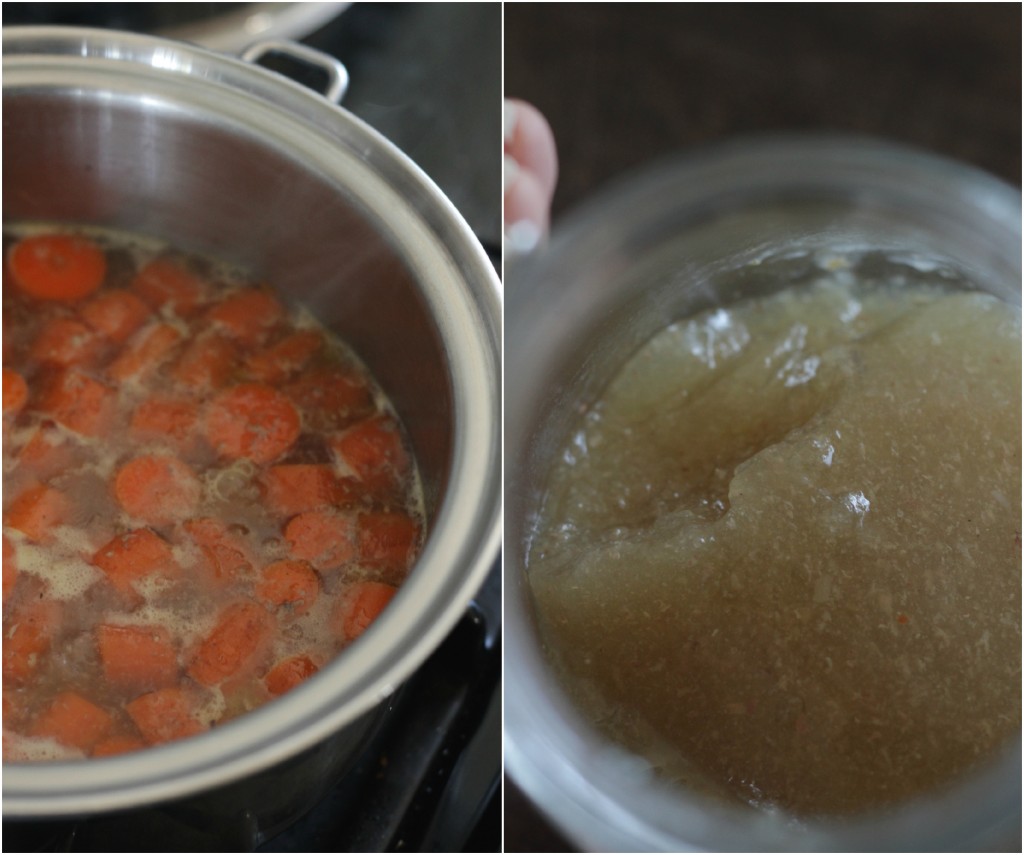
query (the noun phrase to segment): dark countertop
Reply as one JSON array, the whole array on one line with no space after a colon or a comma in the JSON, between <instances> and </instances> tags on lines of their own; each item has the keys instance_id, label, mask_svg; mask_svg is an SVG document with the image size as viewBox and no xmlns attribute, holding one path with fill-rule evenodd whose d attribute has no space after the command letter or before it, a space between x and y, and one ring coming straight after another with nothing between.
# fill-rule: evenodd
<instances>
[{"instance_id":1,"label":"dark countertop","mask_svg":"<svg viewBox=\"0 0 1024 855\"><path fill-rule=\"evenodd\" d=\"M739 135L770 131L816 130L874 135L908 143L973 163L1018 186L1021 180L1021 7L1016 4L657 4L562 5L505 3L505 93L532 102L548 117L560 150L561 174L554 202L554 229L561 214L613 177L669 153ZM507 780L505 802L505 845L508 852L566 851L570 846L540 817L520 791Z\"/></svg>"}]
</instances>

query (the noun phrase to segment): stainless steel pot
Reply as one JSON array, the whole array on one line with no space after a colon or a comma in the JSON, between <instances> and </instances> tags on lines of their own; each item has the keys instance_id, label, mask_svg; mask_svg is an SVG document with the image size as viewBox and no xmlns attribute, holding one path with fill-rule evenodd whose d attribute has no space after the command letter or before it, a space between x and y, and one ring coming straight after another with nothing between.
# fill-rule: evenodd
<instances>
[{"instance_id":1,"label":"stainless steel pot","mask_svg":"<svg viewBox=\"0 0 1024 855\"><path fill-rule=\"evenodd\" d=\"M253 65L183 44L144 36L70 28L14 28L3 32L3 202L5 219L53 221L117 229L159 237L181 247L243 265L313 311L357 350L389 395L405 424L421 466L427 499L428 538L411 577L383 616L359 641L307 683L273 703L200 737L112 759L37 764L3 764L4 818L93 814L175 800L193 815L244 814L256 840L285 822L297 789L302 800L349 761L393 692L447 635L496 559L500 535L500 299L496 274L472 233L446 198L411 161L363 122L296 84Z\"/></svg>"},{"instance_id":2,"label":"stainless steel pot","mask_svg":"<svg viewBox=\"0 0 1024 855\"><path fill-rule=\"evenodd\" d=\"M549 669L532 616L527 549L553 456L560 453L581 406L597 397L628 356L668 324L709 307L777 289L805 275L817 251L880 249L912 273L916 263L1020 306L1021 200L1017 191L969 167L896 146L866 140L785 138L732 144L660 165L608 189L558 225L547 250L522 260L506 276L505 456L512 464L505 470L505 616L506 768L549 818L583 849L601 851L815 851L915 850L1020 847L1020 740L972 778L889 811L833 822L802 822L782 815L728 806L694 792L673 788L651 772L650 764L603 739L574 706Z\"/></svg>"}]
</instances>

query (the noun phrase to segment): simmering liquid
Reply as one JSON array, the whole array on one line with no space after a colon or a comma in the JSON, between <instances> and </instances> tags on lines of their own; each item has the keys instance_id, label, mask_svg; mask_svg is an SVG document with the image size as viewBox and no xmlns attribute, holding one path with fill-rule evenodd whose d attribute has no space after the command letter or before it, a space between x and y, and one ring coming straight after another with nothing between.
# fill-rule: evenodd
<instances>
[{"instance_id":1,"label":"simmering liquid","mask_svg":"<svg viewBox=\"0 0 1024 855\"><path fill-rule=\"evenodd\" d=\"M938 786L995 752L1020 726L1021 313L988 295L859 279L845 270L809 285L708 312L664 329L624 365L602 396L580 419L553 469L529 555L529 578L547 651L570 692L598 728L649 759L668 778L747 802L808 815L849 813L888 804Z\"/></svg>"}]
</instances>

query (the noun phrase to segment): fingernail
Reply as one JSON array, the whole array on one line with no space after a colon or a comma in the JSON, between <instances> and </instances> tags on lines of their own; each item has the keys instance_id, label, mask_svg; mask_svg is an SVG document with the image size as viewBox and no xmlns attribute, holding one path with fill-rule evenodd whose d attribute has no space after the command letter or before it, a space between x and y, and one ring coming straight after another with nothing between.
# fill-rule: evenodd
<instances>
[{"instance_id":1,"label":"fingernail","mask_svg":"<svg viewBox=\"0 0 1024 855\"><path fill-rule=\"evenodd\" d=\"M517 106L509 100L505 100L503 114L503 138L505 143L509 143L513 138L518 120L519 111Z\"/></svg>"},{"instance_id":2,"label":"fingernail","mask_svg":"<svg viewBox=\"0 0 1024 855\"><path fill-rule=\"evenodd\" d=\"M505 249L515 254L525 254L531 252L540 244L542 237L542 231L537 224L529 220L523 219L512 224L505 229Z\"/></svg>"}]
</instances>

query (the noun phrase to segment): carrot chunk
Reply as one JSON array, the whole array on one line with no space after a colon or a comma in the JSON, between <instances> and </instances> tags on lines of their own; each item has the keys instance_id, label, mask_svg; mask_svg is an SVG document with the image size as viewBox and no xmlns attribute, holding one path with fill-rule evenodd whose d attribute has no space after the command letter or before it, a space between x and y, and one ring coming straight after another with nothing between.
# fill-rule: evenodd
<instances>
[{"instance_id":1,"label":"carrot chunk","mask_svg":"<svg viewBox=\"0 0 1024 855\"><path fill-rule=\"evenodd\" d=\"M406 514L397 512L375 512L360 514L357 525L360 562L374 566L397 570L408 568L419 538L419 527L415 520Z\"/></svg>"},{"instance_id":2,"label":"carrot chunk","mask_svg":"<svg viewBox=\"0 0 1024 855\"><path fill-rule=\"evenodd\" d=\"M130 430L133 439L143 443L156 440L165 442L180 450L188 450L196 437L197 425L199 417L199 407L194 401L178 398L158 397L142 402L131 415Z\"/></svg>"},{"instance_id":3,"label":"carrot chunk","mask_svg":"<svg viewBox=\"0 0 1024 855\"><path fill-rule=\"evenodd\" d=\"M198 716L197 702L194 693L183 687L167 687L141 695L125 705L125 709L147 744L159 744L199 734L208 729Z\"/></svg>"},{"instance_id":4,"label":"carrot chunk","mask_svg":"<svg viewBox=\"0 0 1024 855\"><path fill-rule=\"evenodd\" d=\"M188 346L172 370L172 377L179 383L195 390L203 391L222 388L229 380L237 362L237 352L234 344L226 338L215 335L208 335L194 340Z\"/></svg>"},{"instance_id":5,"label":"carrot chunk","mask_svg":"<svg viewBox=\"0 0 1024 855\"><path fill-rule=\"evenodd\" d=\"M216 626L200 645L190 663L187 672L192 678L203 685L212 686L236 675L259 662L267 652L275 626L273 616L260 605L250 602L239 602L230 606L221 614Z\"/></svg>"},{"instance_id":6,"label":"carrot chunk","mask_svg":"<svg viewBox=\"0 0 1024 855\"><path fill-rule=\"evenodd\" d=\"M258 463L268 463L279 457L290 448L300 434L301 424L299 415L292 403L281 393L263 384L241 384L219 394L208 406L205 417L205 434L210 445L223 456L235 459L248 458Z\"/></svg>"},{"instance_id":7,"label":"carrot chunk","mask_svg":"<svg viewBox=\"0 0 1024 855\"><path fill-rule=\"evenodd\" d=\"M129 461L120 467L114 479L113 493L120 506L130 515L154 525L165 525L184 518L192 514L198 506L203 488L198 478L189 466L179 459L169 455L143 455Z\"/></svg>"},{"instance_id":8,"label":"carrot chunk","mask_svg":"<svg viewBox=\"0 0 1024 855\"><path fill-rule=\"evenodd\" d=\"M356 556L356 547L354 539L354 525L350 516L331 510L313 510L294 516L285 526L284 535L289 544L291 555L297 559L307 561L320 571L336 569Z\"/></svg>"},{"instance_id":9,"label":"carrot chunk","mask_svg":"<svg viewBox=\"0 0 1024 855\"><path fill-rule=\"evenodd\" d=\"M299 407L308 425L315 430L335 430L371 413L375 407L369 387L364 378L352 372L336 367L311 370L303 373L283 390Z\"/></svg>"},{"instance_id":10,"label":"carrot chunk","mask_svg":"<svg viewBox=\"0 0 1024 855\"><path fill-rule=\"evenodd\" d=\"M9 539L3 535L2 596L2 601L5 606L16 585L18 574L16 552L15 548Z\"/></svg>"},{"instance_id":11,"label":"carrot chunk","mask_svg":"<svg viewBox=\"0 0 1024 855\"><path fill-rule=\"evenodd\" d=\"M4 367L3 372L2 384L3 406L3 414L18 413L25 405L28 399L28 385L24 378L18 371Z\"/></svg>"},{"instance_id":12,"label":"carrot chunk","mask_svg":"<svg viewBox=\"0 0 1024 855\"><path fill-rule=\"evenodd\" d=\"M332 629L339 638L350 641L362 634L387 606L397 592L397 588L380 582L370 581L360 581L351 585L338 601L332 616Z\"/></svg>"},{"instance_id":13,"label":"carrot chunk","mask_svg":"<svg viewBox=\"0 0 1024 855\"><path fill-rule=\"evenodd\" d=\"M38 402L38 408L66 427L83 435L93 436L103 432L108 427L112 417L116 394L113 389L74 368L67 368L56 375L43 391Z\"/></svg>"},{"instance_id":14,"label":"carrot chunk","mask_svg":"<svg viewBox=\"0 0 1024 855\"><path fill-rule=\"evenodd\" d=\"M32 343L29 354L34 359L42 363L64 366L79 364L88 364L95 360L102 347L102 341L93 330L82 322L69 318L56 318L44 325Z\"/></svg>"},{"instance_id":15,"label":"carrot chunk","mask_svg":"<svg viewBox=\"0 0 1024 855\"><path fill-rule=\"evenodd\" d=\"M145 743L139 738L129 734L116 734L102 739L93 746L90 756L95 757L103 757L114 756L139 750L145 747Z\"/></svg>"},{"instance_id":16,"label":"carrot chunk","mask_svg":"<svg viewBox=\"0 0 1024 855\"><path fill-rule=\"evenodd\" d=\"M12 614L3 620L3 683L23 684L28 682L41 665L50 649L59 629L62 617L62 610L59 603L51 600L32 601L14 609Z\"/></svg>"},{"instance_id":17,"label":"carrot chunk","mask_svg":"<svg viewBox=\"0 0 1024 855\"><path fill-rule=\"evenodd\" d=\"M131 289L156 310L166 306L181 316L186 317L194 313L206 299L207 286L204 280L190 270L183 263L165 255L148 262L136 275L131 284Z\"/></svg>"},{"instance_id":18,"label":"carrot chunk","mask_svg":"<svg viewBox=\"0 0 1024 855\"><path fill-rule=\"evenodd\" d=\"M151 313L150 307L133 292L123 289L103 290L82 306L80 313L83 321L96 332L112 343L119 344L124 342L145 323Z\"/></svg>"},{"instance_id":19,"label":"carrot chunk","mask_svg":"<svg viewBox=\"0 0 1024 855\"><path fill-rule=\"evenodd\" d=\"M329 445L343 464L357 476L369 490L376 494L385 494L400 487L409 470L410 462L395 421L387 416L379 416L361 422L329 440Z\"/></svg>"},{"instance_id":20,"label":"carrot chunk","mask_svg":"<svg viewBox=\"0 0 1024 855\"><path fill-rule=\"evenodd\" d=\"M24 293L36 299L71 302L87 296L99 288L105 278L107 265L105 253L96 243L82 236L63 234L40 234L23 238L11 247L8 258L8 265L17 287Z\"/></svg>"},{"instance_id":21,"label":"carrot chunk","mask_svg":"<svg viewBox=\"0 0 1024 855\"><path fill-rule=\"evenodd\" d=\"M286 607L289 612L296 616L306 614L313 605L319 595L320 585L318 576L307 562L294 560L283 560L268 565L262 572L260 581L255 585L255 595L259 600L272 607Z\"/></svg>"},{"instance_id":22,"label":"carrot chunk","mask_svg":"<svg viewBox=\"0 0 1024 855\"><path fill-rule=\"evenodd\" d=\"M29 731L30 736L51 738L64 745L88 751L113 728L114 721L111 715L103 709L74 691L66 691L57 695L52 702L40 715Z\"/></svg>"},{"instance_id":23,"label":"carrot chunk","mask_svg":"<svg viewBox=\"0 0 1024 855\"><path fill-rule=\"evenodd\" d=\"M107 373L110 378L120 382L144 376L155 371L168 357L183 335L174 327L168 324L158 323L144 329L134 336L122 352L107 367Z\"/></svg>"},{"instance_id":24,"label":"carrot chunk","mask_svg":"<svg viewBox=\"0 0 1024 855\"><path fill-rule=\"evenodd\" d=\"M247 346L258 344L274 326L285 318L284 306L268 291L260 288L246 288L230 294L209 310L206 317L224 330L226 334Z\"/></svg>"},{"instance_id":25,"label":"carrot chunk","mask_svg":"<svg viewBox=\"0 0 1024 855\"><path fill-rule=\"evenodd\" d=\"M291 690L317 672L317 665L310 656L303 654L287 658L277 663L264 677L264 683L271 696L279 696Z\"/></svg>"},{"instance_id":26,"label":"carrot chunk","mask_svg":"<svg viewBox=\"0 0 1024 855\"><path fill-rule=\"evenodd\" d=\"M74 456L71 444L65 442L65 437L53 422L47 422L40 425L18 453L17 460L19 468L29 469L38 477L42 478L54 474L59 470L67 466Z\"/></svg>"},{"instance_id":27,"label":"carrot chunk","mask_svg":"<svg viewBox=\"0 0 1024 855\"><path fill-rule=\"evenodd\" d=\"M185 523L184 528L202 552L204 561L200 569L202 577L216 588L224 588L252 574L252 560L243 538L229 529L223 522L213 519L194 519Z\"/></svg>"},{"instance_id":28,"label":"carrot chunk","mask_svg":"<svg viewBox=\"0 0 1024 855\"><path fill-rule=\"evenodd\" d=\"M146 691L173 685L178 681L179 671L177 649L167 629L159 626L139 626L99 625L96 629L97 648L105 679L110 684L139 691Z\"/></svg>"},{"instance_id":29,"label":"carrot chunk","mask_svg":"<svg viewBox=\"0 0 1024 855\"><path fill-rule=\"evenodd\" d=\"M23 533L32 540L38 542L45 542L51 537L53 528L62 524L68 519L71 511L70 502L60 491L44 484L38 484L28 488L16 497L8 508L5 524Z\"/></svg>"},{"instance_id":30,"label":"carrot chunk","mask_svg":"<svg viewBox=\"0 0 1024 855\"><path fill-rule=\"evenodd\" d=\"M323 336L317 330L301 330L285 337L271 346L254 354L248 359L246 367L253 379L266 383L280 383L300 370L319 352L323 344Z\"/></svg>"},{"instance_id":31,"label":"carrot chunk","mask_svg":"<svg viewBox=\"0 0 1024 855\"><path fill-rule=\"evenodd\" d=\"M92 563L103 571L115 589L133 600L139 599L133 586L136 581L152 575L174 578L180 574L169 544L158 535L148 529L137 529L114 537L92 557Z\"/></svg>"},{"instance_id":32,"label":"carrot chunk","mask_svg":"<svg viewBox=\"0 0 1024 855\"><path fill-rule=\"evenodd\" d=\"M282 464L270 467L261 477L260 483L265 503L272 513L280 517L289 517L306 511L339 505L352 500L356 495L350 483L337 477L329 465L321 464Z\"/></svg>"}]
</instances>

